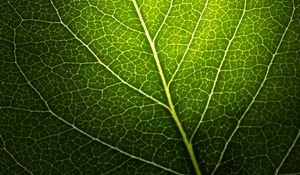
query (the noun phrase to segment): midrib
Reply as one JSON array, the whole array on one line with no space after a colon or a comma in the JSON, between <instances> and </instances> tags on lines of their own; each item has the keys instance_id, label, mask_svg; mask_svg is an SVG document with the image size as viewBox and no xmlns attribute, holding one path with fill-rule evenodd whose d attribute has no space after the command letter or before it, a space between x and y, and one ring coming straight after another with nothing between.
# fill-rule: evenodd
<instances>
[{"instance_id":1,"label":"midrib","mask_svg":"<svg viewBox=\"0 0 300 175\"><path fill-rule=\"evenodd\" d=\"M137 3L136 0L132 0L134 6L141 23L148 41L150 45L156 64L164 89L167 99L169 107L170 108L168 108L171 114L182 137L184 143L186 147L193 165L195 171L197 175L201 175L202 174L199 168L194 152L192 144L189 140L184 130L176 112L175 109L170 92L170 90L164 75L160 62L156 49L155 45L150 35L145 23L142 15L140 11Z\"/></svg>"}]
</instances>

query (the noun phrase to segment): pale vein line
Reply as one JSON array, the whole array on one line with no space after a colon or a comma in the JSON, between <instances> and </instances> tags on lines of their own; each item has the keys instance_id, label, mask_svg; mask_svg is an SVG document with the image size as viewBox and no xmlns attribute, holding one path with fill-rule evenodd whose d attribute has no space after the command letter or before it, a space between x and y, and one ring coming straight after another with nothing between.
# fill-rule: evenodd
<instances>
[{"instance_id":1,"label":"pale vein line","mask_svg":"<svg viewBox=\"0 0 300 175\"><path fill-rule=\"evenodd\" d=\"M155 45L149 33L143 18L140 10L136 1L137 0L132 0L134 7L142 25L145 32L145 34L150 45L156 64L164 89L168 102L169 106L169 110L173 119L176 124L177 128L179 131L182 137L184 143L188 152L193 165L195 171L197 175L201 175L202 174L196 159L192 144L190 143L179 118L177 115L172 99L169 87L168 87L160 62L156 49Z\"/></svg>"},{"instance_id":2,"label":"pale vein line","mask_svg":"<svg viewBox=\"0 0 300 175\"><path fill-rule=\"evenodd\" d=\"M229 142L230 142L240 126L240 124L243 119L246 115L252 106L256 99L258 95L261 91L266 81L270 71L270 69L273 63L275 57L278 53L280 47L282 43L286 33L288 30L293 18L294 14L296 8L295 7L293 3L293 7L292 16L291 14L290 20L285 30L275 51L268 66L266 73L262 82L256 93L253 97L252 100L245 111L241 117L238 121L237 125L232 133L229 138L227 142L226 142L220 157L218 162L212 174L213 175L219 166L226 150L228 146Z\"/></svg>"},{"instance_id":3,"label":"pale vein line","mask_svg":"<svg viewBox=\"0 0 300 175\"><path fill-rule=\"evenodd\" d=\"M243 19L246 9L246 0L244 2L243 12L239 21L232 37L229 41L226 49L221 62L218 69L217 74L214 81L213 86L209 95L205 108L197 125L197 126L194 131L190 139L192 141L194 137L194 136L199 128L206 113L210 104L217 82L222 68L226 57L227 57L228 52L232 42L236 36L238 30L240 26L241 22Z\"/></svg>"},{"instance_id":4,"label":"pale vein line","mask_svg":"<svg viewBox=\"0 0 300 175\"><path fill-rule=\"evenodd\" d=\"M159 74L161 78L162 82L165 88L166 87L167 87L166 79L165 79L161 64L160 65L160 61L158 57L158 53L157 53L155 45L149 33L145 23L143 19L142 15L136 2L136 0L131 0L133 3L136 10L137 14L139 17L141 23L145 32L145 34L150 45L152 52L153 53L157 68L159 72Z\"/></svg>"},{"instance_id":5,"label":"pale vein line","mask_svg":"<svg viewBox=\"0 0 300 175\"><path fill-rule=\"evenodd\" d=\"M154 44L157 37L160 32L166 21L173 6L173 0L171 0L169 8L165 16L163 21L160 26L155 35L153 38L153 39Z\"/></svg>"},{"instance_id":6,"label":"pale vein line","mask_svg":"<svg viewBox=\"0 0 300 175\"><path fill-rule=\"evenodd\" d=\"M53 112L49 106L48 102L44 99L38 90L33 86L24 73L18 64L16 63L17 66L19 70L22 74L24 78L25 78L27 82L31 87L38 95L45 104L50 113L56 118L68 125L72 127L75 130L88 137L93 140L98 142L106 146L123 154L132 158L152 165L167 171L171 172L175 174L182 174L173 170L160 165L156 163L136 156L126 152L118 148L100 140L99 139L94 137L77 127L73 124L67 121Z\"/></svg>"},{"instance_id":7,"label":"pale vein line","mask_svg":"<svg viewBox=\"0 0 300 175\"><path fill-rule=\"evenodd\" d=\"M201 13L200 14L197 22L193 32L191 36L191 38L185 51L182 58L179 63L169 82L168 81L168 85L169 87L175 77L181 66L181 65L183 62L188 52L193 41L195 37L196 31L197 33L197 30L202 19L203 13L204 13L206 9L208 4L208 0L206 0L205 6L204 7Z\"/></svg>"},{"instance_id":8,"label":"pale vein line","mask_svg":"<svg viewBox=\"0 0 300 175\"><path fill-rule=\"evenodd\" d=\"M77 40L84 46L88 49L88 50L97 60L100 64L104 67L113 75L118 79L124 84L136 91L147 97L152 100L169 110L169 107L167 105L160 101L150 95L128 83L124 80L118 75L108 66L101 61L98 57L90 48L87 44L86 44L79 38L77 36L62 20L57 8L56 7L53 2L53 0L50 0L52 5L54 8L59 18L60 22L75 38Z\"/></svg>"},{"instance_id":9,"label":"pale vein line","mask_svg":"<svg viewBox=\"0 0 300 175\"><path fill-rule=\"evenodd\" d=\"M90 5L90 6L94 7L105 16L106 16L110 17L116 21L122 26L134 32L141 33L142 33L142 32L135 29L123 23L115 17L113 15L105 13L98 8L98 7L91 4L90 3L89 1L88 1ZM17 14L22 20L23 21L27 20L31 20L31 19L23 19L22 17L16 9L10 2L9 0L8 0L8 4L12 7ZM40 22L55 23L61 23L59 22L53 21L49 21L36 19L32 19L32 20L36 21Z\"/></svg>"},{"instance_id":10,"label":"pale vein line","mask_svg":"<svg viewBox=\"0 0 300 175\"><path fill-rule=\"evenodd\" d=\"M11 29L13 29L9 24L5 22L0 19L0 22L4 25L10 28ZM1 39L3 40L2 37Z\"/></svg>"},{"instance_id":11,"label":"pale vein line","mask_svg":"<svg viewBox=\"0 0 300 175\"><path fill-rule=\"evenodd\" d=\"M142 32L131 27L126 25L126 24L123 23L119 20L113 15L106 13L99 9L99 7L91 4L90 1L91 0L88 0L89 5L95 8L101 13L106 16L108 16L112 18L124 27L128 29L138 33L142 33Z\"/></svg>"},{"instance_id":12,"label":"pale vein line","mask_svg":"<svg viewBox=\"0 0 300 175\"><path fill-rule=\"evenodd\" d=\"M280 175L300 175L300 172L293 172L295 173L291 173L279 174Z\"/></svg>"},{"instance_id":13,"label":"pale vein line","mask_svg":"<svg viewBox=\"0 0 300 175\"><path fill-rule=\"evenodd\" d=\"M0 133L0 139L2 140L4 147L2 149L9 154L9 155L16 163L17 164L21 167L27 172L28 172L28 173L33 175L33 173L26 168L26 167L19 163L13 155L6 149L6 145L4 140L1 135Z\"/></svg>"},{"instance_id":14,"label":"pale vein line","mask_svg":"<svg viewBox=\"0 0 300 175\"><path fill-rule=\"evenodd\" d=\"M23 108L8 106L0 106L0 110L3 109L11 109L23 111L34 113L32 112L41 112L39 113L48 112L46 113L50 112L46 110L42 110L28 109Z\"/></svg>"},{"instance_id":15,"label":"pale vein line","mask_svg":"<svg viewBox=\"0 0 300 175\"><path fill-rule=\"evenodd\" d=\"M100 140L83 131L77 127L73 124L67 121L52 111L47 102L40 93L31 83L17 62L16 57L16 46L15 41L16 33L14 29L14 51L15 63L17 67L29 85L37 94L47 107L49 113L50 113L56 118L73 128L75 130L88 137L93 140L98 142L106 146L123 154L129 157L143 162L154 166L160 168L164 170L178 175L182 175L182 174L169 168L167 168L154 162L136 156L122 150L118 148ZM51 1L52 5L53 4L52 0Z\"/></svg>"},{"instance_id":16,"label":"pale vein line","mask_svg":"<svg viewBox=\"0 0 300 175\"><path fill-rule=\"evenodd\" d=\"M22 22L30 21L35 22L47 23L52 24L62 24L60 22L54 21L49 21L45 20L35 19L25 18L27 19L22 19Z\"/></svg>"},{"instance_id":17,"label":"pale vein line","mask_svg":"<svg viewBox=\"0 0 300 175\"><path fill-rule=\"evenodd\" d=\"M287 152L280 164L276 170L275 175L277 175L278 174L280 169L283 165L285 161L296 144L297 140L298 141L300 134L300 130L299 128L298 133L295 139Z\"/></svg>"},{"instance_id":18,"label":"pale vein line","mask_svg":"<svg viewBox=\"0 0 300 175\"><path fill-rule=\"evenodd\" d=\"M37 93L40 98L45 104L47 108L49 113L50 113L56 118L68 125L72 127L75 130L88 137L93 140L98 142L106 146L123 154L132 158L146 163L170 172L176 174L180 175L182 174L173 170L160 165L156 163L136 156L122 150L118 148L100 140L99 139L94 137L77 127L73 124L67 121L53 112L49 106L48 102L44 99L40 93L31 83L20 67L18 63L16 61L16 64L19 70L31 88Z\"/></svg>"}]
</instances>

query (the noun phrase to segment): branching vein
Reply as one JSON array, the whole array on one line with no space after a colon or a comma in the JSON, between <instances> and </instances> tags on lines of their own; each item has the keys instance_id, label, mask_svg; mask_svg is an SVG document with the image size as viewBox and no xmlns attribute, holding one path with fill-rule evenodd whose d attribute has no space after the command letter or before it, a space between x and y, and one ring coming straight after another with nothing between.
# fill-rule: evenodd
<instances>
[{"instance_id":1,"label":"branching vein","mask_svg":"<svg viewBox=\"0 0 300 175\"><path fill-rule=\"evenodd\" d=\"M14 53L15 63L20 72L29 85L35 92L44 103L49 113L53 115L53 116L61 121L71 127L75 130L95 141L102 144L127 156L133 159L139 160L140 161L154 166L164 170L170 172L174 174L180 175L182 174L169 168L167 168L154 162L147 160L129 153L118 148L114 146L100 140L101 139L96 138L84 131L79 128L72 123L71 123L59 116L54 112L53 112L48 103L40 93L32 84L27 77L17 62L16 50L16 46L15 41L16 33L14 33Z\"/></svg>"},{"instance_id":2,"label":"branching vein","mask_svg":"<svg viewBox=\"0 0 300 175\"><path fill-rule=\"evenodd\" d=\"M101 61L96 54L90 47L79 38L78 37L62 20L57 8L56 7L53 2L53 0L51 0L52 5L54 8L59 18L60 22L80 43L87 48L90 53L96 58L99 63L100 64L104 67L113 75L118 79L124 84L136 91L142 94L148 98L154 101L160 105L168 109L169 109L167 105L150 95L138 88L130 84L123 79L108 66Z\"/></svg>"},{"instance_id":3,"label":"branching vein","mask_svg":"<svg viewBox=\"0 0 300 175\"><path fill-rule=\"evenodd\" d=\"M281 162L277 168L275 172L275 175L276 175L280 172L279 171L283 165L285 161L290 154L290 153L296 144L300 136L300 130L299 128L298 133L292 144L287 152Z\"/></svg>"},{"instance_id":4,"label":"branching vein","mask_svg":"<svg viewBox=\"0 0 300 175\"><path fill-rule=\"evenodd\" d=\"M151 47L156 64L165 92L169 105L169 110L183 139L183 141L188 151L191 160L195 171L197 175L201 175L201 172L195 156L192 144L189 141L180 121L179 117L178 117L174 107L170 91L162 69L156 48L154 43L149 33L141 13L137 3L136 0L132 0L135 9L145 32L145 34Z\"/></svg>"},{"instance_id":5,"label":"branching vein","mask_svg":"<svg viewBox=\"0 0 300 175\"><path fill-rule=\"evenodd\" d=\"M131 154L120 149L107 143L102 141L97 138L96 138L84 131L79 128L73 124L62 118L52 111L48 103L43 97L40 93L31 83L22 70L18 64L16 63L17 66L19 70L29 85L38 95L42 101L43 101L47 108L49 113L53 115L53 116L66 124L71 127L75 130L88 137L91 139L96 141L106 146L123 154L132 158L154 166L162 169L175 174L179 175L182 174L171 169L165 167L156 163Z\"/></svg>"},{"instance_id":6,"label":"branching vein","mask_svg":"<svg viewBox=\"0 0 300 175\"><path fill-rule=\"evenodd\" d=\"M181 65L183 62L185 58L186 57L192 43L195 37L195 35L199 26L200 23L202 19L202 17L206 9L208 4L208 0L206 0L205 5L202 11L199 16L198 20L195 27L190 39L190 40L186 49L178 65L169 82L168 81L168 86L170 86L170 85L173 81L173 80L175 77L181 66Z\"/></svg>"},{"instance_id":7,"label":"branching vein","mask_svg":"<svg viewBox=\"0 0 300 175\"><path fill-rule=\"evenodd\" d=\"M4 147L0 149L3 149L16 163L17 164L21 167L27 172L32 175L34 174L30 171L24 166L16 160L16 158L12 155L14 154L12 154L7 150L5 142L0 133L0 138L2 141L4 146L2 146Z\"/></svg>"},{"instance_id":8,"label":"branching vein","mask_svg":"<svg viewBox=\"0 0 300 175\"><path fill-rule=\"evenodd\" d=\"M294 7L291 15L290 20L284 32L281 37L280 41L273 55L272 56L271 60L268 65L266 73L262 82L260 86L255 94L252 99L250 103L239 120L234 130L225 144L225 145L221 153L221 155L217 164L212 174L214 174L219 166L221 162L228 145L231 141L233 137L237 131L240 126L241 122L244 118L256 100L256 99L261 91L266 82L268 76L272 65L276 56L277 55L284 38L286 33L288 30L292 21L295 11L296 8Z\"/></svg>"},{"instance_id":9,"label":"branching vein","mask_svg":"<svg viewBox=\"0 0 300 175\"><path fill-rule=\"evenodd\" d=\"M170 3L169 9L168 10L164 18L162 23L161 24L159 28L155 34L153 38L153 42L155 43L155 41L160 32L162 28L166 22L166 21L169 16L171 9L172 9L174 0L171 0Z\"/></svg>"},{"instance_id":10,"label":"branching vein","mask_svg":"<svg viewBox=\"0 0 300 175\"><path fill-rule=\"evenodd\" d=\"M224 63L225 59L226 58L232 42L236 36L238 30L240 26L241 22L243 19L244 15L246 11L246 4L247 4L246 0L244 2L244 6L242 14L240 19L238 23L233 35L229 41L222 59L217 72L212 88L210 93L209 94L207 102L205 108L197 125L197 126L194 131L190 139L192 141L196 133L199 128L206 113L208 109L214 92L217 82L219 78L220 73Z\"/></svg>"}]
</instances>

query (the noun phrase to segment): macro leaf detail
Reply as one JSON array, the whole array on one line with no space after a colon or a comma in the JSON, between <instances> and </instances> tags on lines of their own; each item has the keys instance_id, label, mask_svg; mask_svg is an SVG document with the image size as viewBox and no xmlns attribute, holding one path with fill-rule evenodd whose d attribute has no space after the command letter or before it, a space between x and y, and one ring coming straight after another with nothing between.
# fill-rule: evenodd
<instances>
[{"instance_id":1,"label":"macro leaf detail","mask_svg":"<svg viewBox=\"0 0 300 175\"><path fill-rule=\"evenodd\" d=\"M229 174L239 174L280 175L300 173L300 56L300 1L292 0L155 0L0 0L0 75L1 79L0 92L0 174L178 174L216 175Z\"/></svg>"}]
</instances>

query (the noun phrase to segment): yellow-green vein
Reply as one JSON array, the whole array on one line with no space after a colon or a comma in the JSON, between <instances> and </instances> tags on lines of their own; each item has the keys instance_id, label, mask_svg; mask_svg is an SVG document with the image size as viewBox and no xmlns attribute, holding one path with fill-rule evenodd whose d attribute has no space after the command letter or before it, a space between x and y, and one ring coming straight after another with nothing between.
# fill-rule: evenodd
<instances>
[{"instance_id":1,"label":"yellow-green vein","mask_svg":"<svg viewBox=\"0 0 300 175\"><path fill-rule=\"evenodd\" d=\"M184 130L180 120L175 110L172 99L170 91L162 69L156 48L154 43L149 33L141 13L137 3L136 0L132 0L133 4L144 30L152 51L161 80L164 88L165 94L166 94L169 106L169 110L183 139L183 141L186 147L193 165L195 171L197 175L201 175L202 174L198 165L193 148L192 144L189 141L187 136Z\"/></svg>"}]
</instances>

